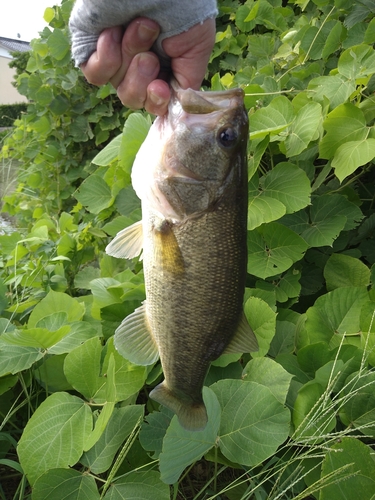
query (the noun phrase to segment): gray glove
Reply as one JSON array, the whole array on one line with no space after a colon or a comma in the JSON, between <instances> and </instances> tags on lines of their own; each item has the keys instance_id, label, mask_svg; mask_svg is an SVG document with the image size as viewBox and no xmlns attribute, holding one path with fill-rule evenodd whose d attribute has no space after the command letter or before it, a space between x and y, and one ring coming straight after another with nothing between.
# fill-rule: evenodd
<instances>
[{"instance_id":1,"label":"gray glove","mask_svg":"<svg viewBox=\"0 0 375 500\"><path fill-rule=\"evenodd\" d=\"M162 30L154 45L153 49L161 59L165 61L166 56L162 48L162 40L181 33L199 23L203 23L206 19L215 17L218 13L216 0L105 0L77 0L73 8L69 22L72 44L72 56L77 67L87 61L96 48L98 37L104 29L121 25L125 26L134 19L141 16L149 18L157 22Z\"/></svg>"}]
</instances>

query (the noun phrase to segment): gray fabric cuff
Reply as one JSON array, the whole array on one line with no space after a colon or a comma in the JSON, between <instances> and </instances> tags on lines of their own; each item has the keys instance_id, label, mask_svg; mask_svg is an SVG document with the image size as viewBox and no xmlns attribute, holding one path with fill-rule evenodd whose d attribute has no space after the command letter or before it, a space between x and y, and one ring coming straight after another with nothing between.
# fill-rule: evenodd
<instances>
[{"instance_id":1,"label":"gray fabric cuff","mask_svg":"<svg viewBox=\"0 0 375 500\"><path fill-rule=\"evenodd\" d=\"M163 59L167 58L161 45L163 40L186 31L194 25L201 23L210 18L215 18L218 12L215 0L109 0L104 2L103 0L77 0L72 11L69 22L72 46L72 56L77 67L87 61L96 48L97 40L101 32L107 28L121 25L125 26L136 17L147 17L157 22L161 28L161 32L152 49Z\"/></svg>"}]
</instances>

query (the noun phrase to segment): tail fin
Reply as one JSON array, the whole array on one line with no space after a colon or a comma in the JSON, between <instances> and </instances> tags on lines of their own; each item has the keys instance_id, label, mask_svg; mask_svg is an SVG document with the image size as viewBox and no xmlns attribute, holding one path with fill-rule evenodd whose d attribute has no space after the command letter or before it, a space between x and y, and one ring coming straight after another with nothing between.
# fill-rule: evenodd
<instances>
[{"instance_id":1,"label":"tail fin","mask_svg":"<svg viewBox=\"0 0 375 500\"><path fill-rule=\"evenodd\" d=\"M203 401L200 403L186 402L176 397L170 389L169 390L164 381L160 384L149 394L152 399L165 406L174 412L175 412L182 427L187 430L192 431L200 431L204 429L208 420L206 408Z\"/></svg>"}]
</instances>

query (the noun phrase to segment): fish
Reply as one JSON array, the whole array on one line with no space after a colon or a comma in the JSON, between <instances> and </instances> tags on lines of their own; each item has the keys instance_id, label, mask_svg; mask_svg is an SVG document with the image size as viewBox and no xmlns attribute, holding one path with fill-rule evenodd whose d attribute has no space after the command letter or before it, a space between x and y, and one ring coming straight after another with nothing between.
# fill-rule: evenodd
<instances>
[{"instance_id":1,"label":"fish","mask_svg":"<svg viewBox=\"0 0 375 500\"><path fill-rule=\"evenodd\" d=\"M146 294L146 299L139 308L125 318L115 332L114 339L115 347L123 357L138 365L153 365L160 358L165 379L150 392L150 398L172 410L185 430L198 431L206 427L208 419L202 393L204 382L211 363L224 353L256 352L259 345L243 311L243 301L247 268L247 227L248 187L247 160L248 118L244 104L244 91L238 88L222 91L199 91L178 88L176 84L171 89L172 95L167 114L156 118L137 154L132 169L132 185L141 202L142 220L122 230L106 248L106 252L114 257L131 259L142 254Z\"/></svg>"}]
</instances>

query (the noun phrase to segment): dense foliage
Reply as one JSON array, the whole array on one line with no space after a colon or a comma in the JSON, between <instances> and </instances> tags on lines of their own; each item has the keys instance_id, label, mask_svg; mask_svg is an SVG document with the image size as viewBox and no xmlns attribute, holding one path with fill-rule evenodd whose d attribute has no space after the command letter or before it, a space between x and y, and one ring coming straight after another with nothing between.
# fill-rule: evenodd
<instances>
[{"instance_id":1,"label":"dense foliage","mask_svg":"<svg viewBox=\"0 0 375 500\"><path fill-rule=\"evenodd\" d=\"M27 107L27 103L19 103L17 104L4 104L0 105L0 127L11 127L16 119L20 117L21 113L26 111Z\"/></svg>"},{"instance_id":2,"label":"dense foliage","mask_svg":"<svg viewBox=\"0 0 375 500\"><path fill-rule=\"evenodd\" d=\"M20 52L22 51L13 51L9 54L11 54L12 58L9 63L9 67L14 69L15 71L15 81L12 82L12 86L16 87L18 86L17 81L18 76L25 72L27 67L28 61L30 57L30 52L28 51Z\"/></svg>"},{"instance_id":3,"label":"dense foliage","mask_svg":"<svg viewBox=\"0 0 375 500\"><path fill-rule=\"evenodd\" d=\"M27 71L19 76L19 90L33 101L2 148L3 165L15 159L21 163L17 191L4 198L4 210L18 219L18 230L0 237L0 465L20 479L16 497L43 500L61 497L114 500L137 497L157 499L296 499L341 500L356 497L369 500L375 496L375 463L373 457L375 430L375 194L375 96L375 8L372 0L220 0L216 42L206 81L207 90L243 86L250 119L249 159L248 272L244 310L259 340L259 353L223 356L211 365L203 392L210 419L206 430L194 434L183 430L170 412L149 400L148 393L162 378L160 364L147 368L133 365L118 354L113 345L113 330L145 299L142 269L140 261L121 261L105 255L103 250L110 237L140 218L140 206L129 182L133 159L150 126L149 115L125 111L108 85L99 89L89 86L70 62L66 24L73 1L63 0L61 8L47 9L45 17L50 24L33 43Z\"/></svg>"}]
</instances>

